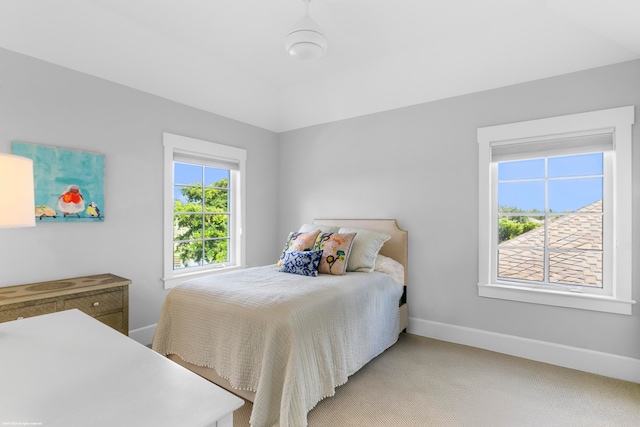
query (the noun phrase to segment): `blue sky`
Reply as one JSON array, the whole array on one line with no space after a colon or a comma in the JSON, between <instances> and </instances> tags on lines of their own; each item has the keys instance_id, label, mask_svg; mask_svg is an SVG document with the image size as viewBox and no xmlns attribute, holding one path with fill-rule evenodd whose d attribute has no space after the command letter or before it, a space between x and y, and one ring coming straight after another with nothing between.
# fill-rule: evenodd
<instances>
[{"instance_id":1,"label":"blue sky","mask_svg":"<svg viewBox=\"0 0 640 427\"><path fill-rule=\"evenodd\" d=\"M555 157L548 158L548 191L549 209L555 212L574 211L589 204L602 199L603 187L603 153ZM508 162L499 162L498 167L498 204L502 206L516 207L526 210L536 209L540 211L544 211L545 191L545 159L532 159Z\"/></svg>"},{"instance_id":2,"label":"blue sky","mask_svg":"<svg viewBox=\"0 0 640 427\"><path fill-rule=\"evenodd\" d=\"M217 182L224 178L229 179L229 170L201 166L183 163L174 162L174 184L185 184L200 183L204 182L204 185L207 186ZM174 199L186 202L179 190L180 187L175 187L174 192Z\"/></svg>"}]
</instances>

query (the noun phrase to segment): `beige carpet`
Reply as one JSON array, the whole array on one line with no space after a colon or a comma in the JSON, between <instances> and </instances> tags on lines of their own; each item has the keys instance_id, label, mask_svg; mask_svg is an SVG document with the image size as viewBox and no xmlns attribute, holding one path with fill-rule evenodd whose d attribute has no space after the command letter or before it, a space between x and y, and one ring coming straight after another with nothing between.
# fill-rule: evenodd
<instances>
[{"instance_id":1,"label":"beige carpet","mask_svg":"<svg viewBox=\"0 0 640 427\"><path fill-rule=\"evenodd\" d=\"M430 339L403 333L397 343L350 378L346 384L338 388L335 395L320 402L308 415L309 427L338 426L490 426L495 427L510 426L640 426L640 385L465 346ZM234 413L234 427L248 427L252 404L248 402Z\"/></svg>"}]
</instances>

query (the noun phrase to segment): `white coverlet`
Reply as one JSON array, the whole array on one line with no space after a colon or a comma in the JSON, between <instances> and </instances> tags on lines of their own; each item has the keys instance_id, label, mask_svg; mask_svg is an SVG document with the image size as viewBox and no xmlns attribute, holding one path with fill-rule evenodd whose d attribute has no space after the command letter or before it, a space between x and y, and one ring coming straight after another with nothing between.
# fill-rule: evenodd
<instances>
[{"instance_id":1,"label":"white coverlet","mask_svg":"<svg viewBox=\"0 0 640 427\"><path fill-rule=\"evenodd\" d=\"M398 303L403 289L389 275L380 272L362 273L348 273L344 276L321 275L310 277L278 272L276 266L264 266L191 280L172 289L165 301L154 338L153 349L163 355L175 354L195 365L212 368L235 388L256 392L250 423L255 427L298 427L307 425L307 414L321 399L334 394L336 387L346 382L348 377L397 341L399 329Z\"/></svg>"}]
</instances>

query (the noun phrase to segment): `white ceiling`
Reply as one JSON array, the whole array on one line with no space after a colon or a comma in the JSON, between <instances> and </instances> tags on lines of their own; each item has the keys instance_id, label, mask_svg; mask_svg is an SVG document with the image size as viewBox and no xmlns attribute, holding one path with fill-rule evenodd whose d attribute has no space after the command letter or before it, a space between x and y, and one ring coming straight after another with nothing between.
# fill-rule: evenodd
<instances>
[{"instance_id":1,"label":"white ceiling","mask_svg":"<svg viewBox=\"0 0 640 427\"><path fill-rule=\"evenodd\" d=\"M640 58L640 0L311 0L310 16L324 29L329 41L328 55L316 62L304 63L287 58L283 36L304 13L303 0L0 0L0 47L15 51L276 132L299 128L454 96Z\"/></svg>"}]
</instances>

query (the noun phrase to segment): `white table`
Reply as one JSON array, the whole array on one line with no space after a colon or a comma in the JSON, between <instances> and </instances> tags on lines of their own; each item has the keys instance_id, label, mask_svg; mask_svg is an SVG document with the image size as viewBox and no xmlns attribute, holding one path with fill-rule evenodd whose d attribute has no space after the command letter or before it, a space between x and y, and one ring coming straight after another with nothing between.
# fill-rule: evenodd
<instances>
[{"instance_id":1,"label":"white table","mask_svg":"<svg viewBox=\"0 0 640 427\"><path fill-rule=\"evenodd\" d=\"M243 400L169 360L76 309L0 324L0 426L18 425L115 427L174 426L200 426L233 427L233 411L242 406Z\"/></svg>"}]
</instances>

